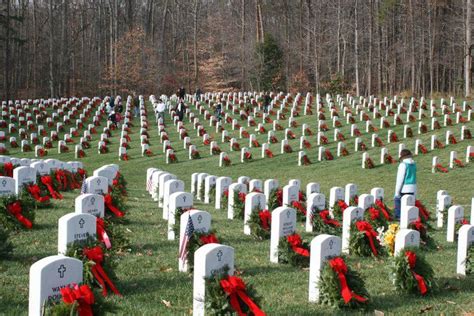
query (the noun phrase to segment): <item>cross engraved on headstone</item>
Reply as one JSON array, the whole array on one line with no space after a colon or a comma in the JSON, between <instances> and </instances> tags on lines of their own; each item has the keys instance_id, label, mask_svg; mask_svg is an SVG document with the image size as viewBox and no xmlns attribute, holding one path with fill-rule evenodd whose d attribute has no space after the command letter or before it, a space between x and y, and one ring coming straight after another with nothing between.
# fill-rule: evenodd
<instances>
[{"instance_id":1,"label":"cross engraved on headstone","mask_svg":"<svg viewBox=\"0 0 474 316\"><path fill-rule=\"evenodd\" d=\"M221 261L223 254L221 250L219 250L216 255L218 259L219 263Z\"/></svg>"},{"instance_id":2,"label":"cross engraved on headstone","mask_svg":"<svg viewBox=\"0 0 474 316\"><path fill-rule=\"evenodd\" d=\"M410 239L413 244L414 238L414 234L411 234Z\"/></svg>"},{"instance_id":3,"label":"cross engraved on headstone","mask_svg":"<svg viewBox=\"0 0 474 316\"><path fill-rule=\"evenodd\" d=\"M85 223L84 219L82 217L79 221L79 225L82 230Z\"/></svg>"},{"instance_id":4,"label":"cross engraved on headstone","mask_svg":"<svg viewBox=\"0 0 474 316\"><path fill-rule=\"evenodd\" d=\"M360 215L359 214L359 210L357 208L356 212L356 216Z\"/></svg>"},{"instance_id":5,"label":"cross engraved on headstone","mask_svg":"<svg viewBox=\"0 0 474 316\"><path fill-rule=\"evenodd\" d=\"M8 181L4 180L2 182L3 187L5 187L7 182Z\"/></svg>"},{"instance_id":6,"label":"cross engraved on headstone","mask_svg":"<svg viewBox=\"0 0 474 316\"><path fill-rule=\"evenodd\" d=\"M199 224L201 224L202 220L202 215L198 215L197 219Z\"/></svg>"},{"instance_id":7,"label":"cross engraved on headstone","mask_svg":"<svg viewBox=\"0 0 474 316\"><path fill-rule=\"evenodd\" d=\"M97 185L100 185L101 184L101 180L99 178L97 181Z\"/></svg>"},{"instance_id":8,"label":"cross engraved on headstone","mask_svg":"<svg viewBox=\"0 0 474 316\"><path fill-rule=\"evenodd\" d=\"M291 218L290 217L290 210L288 210L286 214L287 215L287 219Z\"/></svg>"},{"instance_id":9,"label":"cross engraved on headstone","mask_svg":"<svg viewBox=\"0 0 474 316\"><path fill-rule=\"evenodd\" d=\"M60 278L64 278L64 275L67 269L66 268L62 263L58 269L58 271Z\"/></svg>"},{"instance_id":10,"label":"cross engraved on headstone","mask_svg":"<svg viewBox=\"0 0 474 316\"><path fill-rule=\"evenodd\" d=\"M332 250L332 248L334 243L335 242L331 239L329 243L329 249Z\"/></svg>"},{"instance_id":11,"label":"cross engraved on headstone","mask_svg":"<svg viewBox=\"0 0 474 316\"><path fill-rule=\"evenodd\" d=\"M95 197L93 197L90 199L91 204L92 206L95 202Z\"/></svg>"},{"instance_id":12,"label":"cross engraved on headstone","mask_svg":"<svg viewBox=\"0 0 474 316\"><path fill-rule=\"evenodd\" d=\"M183 202L186 202L186 196L183 196Z\"/></svg>"}]
</instances>

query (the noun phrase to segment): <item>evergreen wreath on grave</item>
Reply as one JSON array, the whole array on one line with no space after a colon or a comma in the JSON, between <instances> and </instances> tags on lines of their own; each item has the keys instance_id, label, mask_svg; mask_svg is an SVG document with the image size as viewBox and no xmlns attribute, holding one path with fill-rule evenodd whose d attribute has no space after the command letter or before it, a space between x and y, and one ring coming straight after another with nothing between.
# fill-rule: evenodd
<instances>
[{"instance_id":1,"label":"evergreen wreath on grave","mask_svg":"<svg viewBox=\"0 0 474 316\"><path fill-rule=\"evenodd\" d=\"M119 291L114 284L117 279L113 269L116 265L114 261L113 253L104 249L102 243L94 238L90 237L85 240L71 243L67 246L66 256L76 258L83 262L83 282L90 287L102 288L102 296L107 296L107 289L109 289L115 294L121 296Z\"/></svg>"},{"instance_id":2,"label":"evergreen wreath on grave","mask_svg":"<svg viewBox=\"0 0 474 316\"><path fill-rule=\"evenodd\" d=\"M389 221L391 220L391 216L392 210L384 203L383 199L376 199L373 207L379 210L383 215L387 221Z\"/></svg>"},{"instance_id":3,"label":"evergreen wreath on grave","mask_svg":"<svg viewBox=\"0 0 474 316\"><path fill-rule=\"evenodd\" d=\"M72 284L60 289L61 298L59 302L56 302L52 300L47 301L42 310L42 315L47 316L55 316L88 315L101 316L116 312L116 307L110 303L105 301L98 291L92 289L86 284Z\"/></svg>"},{"instance_id":4,"label":"evergreen wreath on grave","mask_svg":"<svg viewBox=\"0 0 474 316\"><path fill-rule=\"evenodd\" d=\"M468 247L467 251L467 255L465 261L465 269L466 275L471 275L474 271L474 261L473 263L474 257L474 244L472 244Z\"/></svg>"},{"instance_id":5,"label":"evergreen wreath on grave","mask_svg":"<svg viewBox=\"0 0 474 316\"><path fill-rule=\"evenodd\" d=\"M386 248L387 251L390 256L394 255L396 235L400 229L398 224L390 224L387 230L386 231L384 227L379 227L377 230L378 234L377 238L381 245Z\"/></svg>"},{"instance_id":6,"label":"evergreen wreath on grave","mask_svg":"<svg viewBox=\"0 0 474 316\"><path fill-rule=\"evenodd\" d=\"M42 190L39 185L35 184L24 184L22 190L19 197L23 198L23 196L33 198L36 207L39 208L46 208L50 206L51 205L47 190Z\"/></svg>"},{"instance_id":7,"label":"evergreen wreath on grave","mask_svg":"<svg viewBox=\"0 0 474 316\"><path fill-rule=\"evenodd\" d=\"M350 206L358 206L358 204L359 198L357 194L355 195L354 196L350 198L349 205Z\"/></svg>"},{"instance_id":8,"label":"evergreen wreath on grave","mask_svg":"<svg viewBox=\"0 0 474 316\"><path fill-rule=\"evenodd\" d=\"M334 218L340 221L342 221L343 215L343 213L348 207L344 200L341 199L336 201L333 207L333 214Z\"/></svg>"},{"instance_id":9,"label":"evergreen wreath on grave","mask_svg":"<svg viewBox=\"0 0 474 316\"><path fill-rule=\"evenodd\" d=\"M104 195L104 202L105 210L112 213L117 217L120 218L124 216L127 209L126 202L126 197L122 193L122 189L118 186L114 186L109 189L109 193Z\"/></svg>"},{"instance_id":10,"label":"evergreen wreath on grave","mask_svg":"<svg viewBox=\"0 0 474 316\"><path fill-rule=\"evenodd\" d=\"M387 220L381 211L373 206L370 206L364 213L364 219L369 223L375 228L383 227L385 229L389 228L388 227L388 222Z\"/></svg>"},{"instance_id":11,"label":"evergreen wreath on grave","mask_svg":"<svg viewBox=\"0 0 474 316\"><path fill-rule=\"evenodd\" d=\"M263 316L266 314L258 307L260 304L260 298L251 284L247 284L239 277L229 275L229 266L224 266L221 273L215 274L211 277L205 279L206 293L205 305L206 313L213 315L232 315L236 313L239 315L248 315Z\"/></svg>"},{"instance_id":12,"label":"evergreen wreath on grave","mask_svg":"<svg viewBox=\"0 0 474 316\"><path fill-rule=\"evenodd\" d=\"M385 254L384 249L377 238L378 234L374 229L371 224L363 220L361 220L352 222L350 229L351 233L350 236L349 245L350 253L355 255L360 256L366 257L373 256L377 257Z\"/></svg>"},{"instance_id":13,"label":"evergreen wreath on grave","mask_svg":"<svg viewBox=\"0 0 474 316\"><path fill-rule=\"evenodd\" d=\"M188 211L195 209L193 208L195 207L185 208L179 207L177 208L176 208L174 216L175 221L173 226L172 228L173 232L174 230L175 236L179 236L179 226L181 215Z\"/></svg>"},{"instance_id":14,"label":"evergreen wreath on grave","mask_svg":"<svg viewBox=\"0 0 474 316\"><path fill-rule=\"evenodd\" d=\"M103 242L106 248L110 248L117 252L121 252L127 250L130 246L130 242L125 233L124 225L128 222L122 218L117 218L109 215L103 218L97 218L96 222L97 232L97 237L99 241Z\"/></svg>"},{"instance_id":15,"label":"evergreen wreath on grave","mask_svg":"<svg viewBox=\"0 0 474 316\"><path fill-rule=\"evenodd\" d=\"M227 208L228 204L228 199L229 191L230 190L226 189L222 192L221 201L221 209L225 210Z\"/></svg>"},{"instance_id":16,"label":"evergreen wreath on grave","mask_svg":"<svg viewBox=\"0 0 474 316\"><path fill-rule=\"evenodd\" d=\"M470 224L468 220L464 218L462 218L462 219L456 222L455 225L455 241L457 241L458 240L459 230L463 225L468 225Z\"/></svg>"},{"instance_id":17,"label":"evergreen wreath on grave","mask_svg":"<svg viewBox=\"0 0 474 316\"><path fill-rule=\"evenodd\" d=\"M306 218L306 204L305 202L300 200L301 201L293 201L289 206L289 207L293 208L297 211L296 213L298 222L299 221L304 221Z\"/></svg>"},{"instance_id":18,"label":"evergreen wreath on grave","mask_svg":"<svg viewBox=\"0 0 474 316\"><path fill-rule=\"evenodd\" d=\"M123 196L127 196L128 195L127 190L127 181L126 181L124 176L119 172L118 171L115 177L112 182L113 187L116 188L114 187L118 188Z\"/></svg>"},{"instance_id":19,"label":"evergreen wreath on grave","mask_svg":"<svg viewBox=\"0 0 474 316\"><path fill-rule=\"evenodd\" d=\"M214 202L216 194L216 184L212 184L214 185L211 185L208 193L209 198L209 202L211 203Z\"/></svg>"},{"instance_id":20,"label":"evergreen wreath on grave","mask_svg":"<svg viewBox=\"0 0 474 316\"><path fill-rule=\"evenodd\" d=\"M41 192L47 192L47 194L50 198L55 199L62 199L63 197L58 191L57 187L54 183L53 179L54 178L49 175L39 175L38 174L36 183L40 188Z\"/></svg>"},{"instance_id":21,"label":"evergreen wreath on grave","mask_svg":"<svg viewBox=\"0 0 474 316\"><path fill-rule=\"evenodd\" d=\"M10 240L9 241L10 233L7 229L3 228L5 227L0 226L0 259L4 259L8 258L11 254L13 250L13 246Z\"/></svg>"},{"instance_id":22,"label":"evergreen wreath on grave","mask_svg":"<svg viewBox=\"0 0 474 316\"><path fill-rule=\"evenodd\" d=\"M191 159L200 159L201 157L199 151L195 149L194 148L191 152Z\"/></svg>"},{"instance_id":23,"label":"evergreen wreath on grave","mask_svg":"<svg viewBox=\"0 0 474 316\"><path fill-rule=\"evenodd\" d=\"M14 170L16 166L14 166L11 162L7 162L3 164L0 164L0 176L14 177L13 176L13 170Z\"/></svg>"},{"instance_id":24,"label":"evergreen wreath on grave","mask_svg":"<svg viewBox=\"0 0 474 316\"><path fill-rule=\"evenodd\" d=\"M338 221L332 218L331 217L329 210L325 209L323 210L319 210L313 206L311 215L312 219L312 226L315 233L321 234L340 235L342 231L342 224Z\"/></svg>"},{"instance_id":25,"label":"evergreen wreath on grave","mask_svg":"<svg viewBox=\"0 0 474 316\"><path fill-rule=\"evenodd\" d=\"M24 229L32 229L35 217L36 206L34 200L30 196L26 195L14 196L16 195L9 195L0 198L0 222L2 227L8 231Z\"/></svg>"},{"instance_id":26,"label":"evergreen wreath on grave","mask_svg":"<svg viewBox=\"0 0 474 316\"><path fill-rule=\"evenodd\" d=\"M250 151L245 151L247 152L244 152L243 156L243 160L246 162L251 161L252 159L252 155Z\"/></svg>"},{"instance_id":27,"label":"evergreen wreath on grave","mask_svg":"<svg viewBox=\"0 0 474 316\"><path fill-rule=\"evenodd\" d=\"M371 169L375 167L374 163L370 157L367 157L364 162L365 169Z\"/></svg>"},{"instance_id":28,"label":"evergreen wreath on grave","mask_svg":"<svg viewBox=\"0 0 474 316\"><path fill-rule=\"evenodd\" d=\"M328 305L337 308L366 308L369 301L369 294L365 286L364 280L360 277L359 273L348 267L343 256L337 256L328 259L322 270L318 284L319 292L319 300L322 305Z\"/></svg>"},{"instance_id":29,"label":"evergreen wreath on grave","mask_svg":"<svg viewBox=\"0 0 474 316\"><path fill-rule=\"evenodd\" d=\"M222 243L222 240L216 236L216 231L212 229L206 232L198 230L195 230L191 236L188 243L187 264L190 272L194 271L193 270L194 264L194 255L195 251L199 249L202 245L213 243Z\"/></svg>"},{"instance_id":30,"label":"evergreen wreath on grave","mask_svg":"<svg viewBox=\"0 0 474 316\"><path fill-rule=\"evenodd\" d=\"M70 178L65 170L58 169L56 170L51 170L50 175L49 175L51 178L53 183L53 187L57 189L58 193L60 191L68 191L72 190L75 185L71 183Z\"/></svg>"},{"instance_id":31,"label":"evergreen wreath on grave","mask_svg":"<svg viewBox=\"0 0 474 316\"><path fill-rule=\"evenodd\" d=\"M415 221L413 222L408 225L408 228L411 229L417 230L420 234L420 243L424 248L429 249L434 249L438 246L437 245L434 239L429 235L427 231L427 227L422 221L419 216L419 218Z\"/></svg>"},{"instance_id":32,"label":"evergreen wreath on grave","mask_svg":"<svg viewBox=\"0 0 474 316\"><path fill-rule=\"evenodd\" d=\"M244 219L245 202L246 194L242 192L234 191L234 202L233 206L234 212L235 217L240 219Z\"/></svg>"},{"instance_id":33,"label":"evergreen wreath on grave","mask_svg":"<svg viewBox=\"0 0 474 316\"><path fill-rule=\"evenodd\" d=\"M269 209L269 210L273 210L277 208L278 207L282 206L282 204L283 192L281 188L275 188L270 191L269 202L268 201Z\"/></svg>"},{"instance_id":34,"label":"evergreen wreath on grave","mask_svg":"<svg viewBox=\"0 0 474 316\"><path fill-rule=\"evenodd\" d=\"M257 206L255 206L252 211L249 219L247 223L250 228L251 234L255 239L260 240L264 240L270 238L271 222L271 213L266 209L261 209Z\"/></svg>"},{"instance_id":35,"label":"evergreen wreath on grave","mask_svg":"<svg viewBox=\"0 0 474 316\"><path fill-rule=\"evenodd\" d=\"M297 267L305 268L309 266L310 253L309 242L302 240L300 235L296 233L292 234L281 238L278 245L278 258L282 263L286 263L291 265Z\"/></svg>"},{"instance_id":36,"label":"evergreen wreath on grave","mask_svg":"<svg viewBox=\"0 0 474 316\"><path fill-rule=\"evenodd\" d=\"M405 248L395 257L392 266L392 280L397 291L408 293L414 293L424 295L430 291L435 286L434 279L434 272L432 268L423 256L421 256L419 251L415 248Z\"/></svg>"}]
</instances>

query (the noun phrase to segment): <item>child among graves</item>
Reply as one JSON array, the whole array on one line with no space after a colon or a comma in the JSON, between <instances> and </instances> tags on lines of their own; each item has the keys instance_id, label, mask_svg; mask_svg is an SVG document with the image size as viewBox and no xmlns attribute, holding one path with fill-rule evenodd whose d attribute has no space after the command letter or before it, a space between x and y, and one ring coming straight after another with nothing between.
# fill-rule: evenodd
<instances>
[{"instance_id":1,"label":"child among graves","mask_svg":"<svg viewBox=\"0 0 474 316\"><path fill-rule=\"evenodd\" d=\"M412 152L406 149L402 149L400 153L400 163L398 167L397 176L394 199L395 209L395 218L400 218L401 197L404 195L412 195L416 196L417 187L416 182L416 164L412 157Z\"/></svg>"}]
</instances>

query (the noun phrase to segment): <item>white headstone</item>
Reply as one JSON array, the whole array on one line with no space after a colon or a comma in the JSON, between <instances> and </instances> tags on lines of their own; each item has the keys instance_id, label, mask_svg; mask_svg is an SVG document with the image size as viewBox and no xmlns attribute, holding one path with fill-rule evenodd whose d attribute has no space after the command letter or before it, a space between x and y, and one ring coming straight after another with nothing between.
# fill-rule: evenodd
<instances>
[{"instance_id":1,"label":"white headstone","mask_svg":"<svg viewBox=\"0 0 474 316\"><path fill-rule=\"evenodd\" d=\"M274 263L278 263L278 245L281 238L293 234L296 230L296 212L294 209L287 207L284 206L276 208L272 213L271 228L270 255L270 261Z\"/></svg>"},{"instance_id":2,"label":"white headstone","mask_svg":"<svg viewBox=\"0 0 474 316\"><path fill-rule=\"evenodd\" d=\"M85 241L89 238L95 238L96 232L96 218L94 215L88 214L69 213L61 217L58 222L58 254L66 254L68 244L75 242Z\"/></svg>"},{"instance_id":3,"label":"white headstone","mask_svg":"<svg viewBox=\"0 0 474 316\"><path fill-rule=\"evenodd\" d=\"M400 229L397 233L395 238L394 255L394 256L398 256L399 252L408 247L419 247L420 241L420 234L417 230L409 229L405 229L407 228L403 229Z\"/></svg>"},{"instance_id":4,"label":"white headstone","mask_svg":"<svg viewBox=\"0 0 474 316\"><path fill-rule=\"evenodd\" d=\"M199 210L191 210L182 214L180 217L180 229L179 244L181 248L181 246L185 237L185 234L189 217L190 217L194 227L194 231L199 232L208 232L211 228L211 216L208 212ZM179 263L179 272L188 272L188 267L187 260L180 258L178 259ZM182 250L180 248L179 252L180 254ZM194 255L193 253L189 255Z\"/></svg>"},{"instance_id":5,"label":"white headstone","mask_svg":"<svg viewBox=\"0 0 474 316\"><path fill-rule=\"evenodd\" d=\"M75 212L81 214L90 214L102 218L104 217L104 199L103 195L97 194L85 193L87 194L82 194L75 198Z\"/></svg>"},{"instance_id":6,"label":"white headstone","mask_svg":"<svg viewBox=\"0 0 474 316\"><path fill-rule=\"evenodd\" d=\"M193 195L189 193L185 192L175 192L169 196L169 204L168 227L168 240L175 240L174 225L179 224L175 222L175 215L178 208L187 209L193 207Z\"/></svg>"},{"instance_id":7,"label":"white headstone","mask_svg":"<svg viewBox=\"0 0 474 316\"><path fill-rule=\"evenodd\" d=\"M244 234L249 235L251 234L250 225L249 227L248 221L250 220L251 214L254 210L254 208L261 210L265 209L265 195L262 193L252 192L248 194L247 194L245 202L244 219Z\"/></svg>"},{"instance_id":8,"label":"white headstone","mask_svg":"<svg viewBox=\"0 0 474 316\"><path fill-rule=\"evenodd\" d=\"M344 211L343 215L342 236L342 252L348 254L349 254L350 229L353 222L358 220L362 220L364 215L364 210L358 207L349 207Z\"/></svg>"},{"instance_id":9,"label":"white headstone","mask_svg":"<svg viewBox=\"0 0 474 316\"><path fill-rule=\"evenodd\" d=\"M462 275L466 275L466 260L469 248L473 246L474 242L474 225L463 225L459 230L458 242L457 257L457 267L456 272Z\"/></svg>"}]
</instances>

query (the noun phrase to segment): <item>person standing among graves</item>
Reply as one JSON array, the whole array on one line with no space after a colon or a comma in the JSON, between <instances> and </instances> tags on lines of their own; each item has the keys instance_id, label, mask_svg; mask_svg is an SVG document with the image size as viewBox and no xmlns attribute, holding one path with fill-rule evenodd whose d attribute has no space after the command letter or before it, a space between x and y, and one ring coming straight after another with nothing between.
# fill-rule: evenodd
<instances>
[{"instance_id":1,"label":"person standing among graves","mask_svg":"<svg viewBox=\"0 0 474 316\"><path fill-rule=\"evenodd\" d=\"M268 113L268 108L271 102L271 97L270 97L268 92L266 92L264 96L264 113Z\"/></svg>"},{"instance_id":2,"label":"person standing among graves","mask_svg":"<svg viewBox=\"0 0 474 316\"><path fill-rule=\"evenodd\" d=\"M178 116L179 121L183 121L184 116L185 108L184 100L180 100L175 109Z\"/></svg>"},{"instance_id":3,"label":"person standing among graves","mask_svg":"<svg viewBox=\"0 0 474 316\"><path fill-rule=\"evenodd\" d=\"M218 102L215 108L215 115L218 121L221 121L222 105L222 103L220 102Z\"/></svg>"},{"instance_id":4,"label":"person standing among graves","mask_svg":"<svg viewBox=\"0 0 474 316\"><path fill-rule=\"evenodd\" d=\"M158 103L156 107L156 111L158 114L158 119L160 119L161 118L164 125L165 119L165 114L166 106L164 102L163 102L161 98L160 98Z\"/></svg>"},{"instance_id":5,"label":"person standing among graves","mask_svg":"<svg viewBox=\"0 0 474 316\"><path fill-rule=\"evenodd\" d=\"M200 88L198 87L195 94L197 95L195 96L197 101L200 101L200 98L202 93Z\"/></svg>"},{"instance_id":6,"label":"person standing among graves","mask_svg":"<svg viewBox=\"0 0 474 316\"><path fill-rule=\"evenodd\" d=\"M178 97L179 99L184 101L185 95L186 95L185 90L183 86L182 85L178 91Z\"/></svg>"},{"instance_id":7,"label":"person standing among graves","mask_svg":"<svg viewBox=\"0 0 474 316\"><path fill-rule=\"evenodd\" d=\"M412 195L416 197L417 187L416 170L417 172L416 164L412 157L412 152L404 148L400 153L400 163L398 167L396 183L394 199L395 208L394 211L395 218L400 219L401 203L401 197L405 195Z\"/></svg>"}]
</instances>

